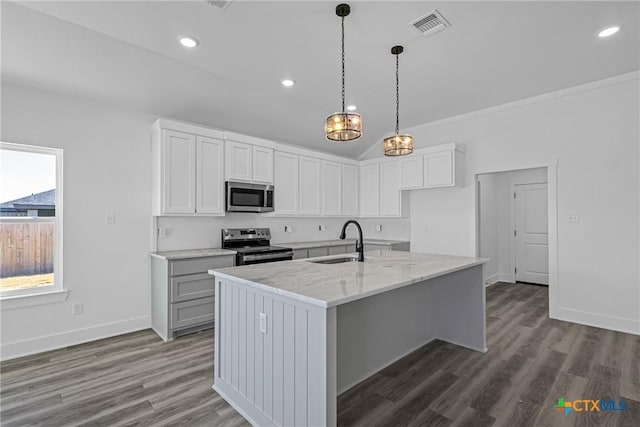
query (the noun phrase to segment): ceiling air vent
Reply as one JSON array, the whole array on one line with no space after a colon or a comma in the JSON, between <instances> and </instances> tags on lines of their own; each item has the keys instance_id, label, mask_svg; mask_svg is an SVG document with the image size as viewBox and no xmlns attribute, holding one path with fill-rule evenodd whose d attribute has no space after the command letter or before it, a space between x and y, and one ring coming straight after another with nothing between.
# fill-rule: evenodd
<instances>
[{"instance_id":1,"label":"ceiling air vent","mask_svg":"<svg viewBox=\"0 0 640 427\"><path fill-rule=\"evenodd\" d=\"M225 11L233 0L222 1L214 0L206 0L206 1L209 5L221 8Z\"/></svg>"},{"instance_id":2,"label":"ceiling air vent","mask_svg":"<svg viewBox=\"0 0 640 427\"><path fill-rule=\"evenodd\" d=\"M420 32L423 36L428 37L451 26L446 20L437 10L433 10L433 11L426 15L420 18L411 24L416 30Z\"/></svg>"}]
</instances>

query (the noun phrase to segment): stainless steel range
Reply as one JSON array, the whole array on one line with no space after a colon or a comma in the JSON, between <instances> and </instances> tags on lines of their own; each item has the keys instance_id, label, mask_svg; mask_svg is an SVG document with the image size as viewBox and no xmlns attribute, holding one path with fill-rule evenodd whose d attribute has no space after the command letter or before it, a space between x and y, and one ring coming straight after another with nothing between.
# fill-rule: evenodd
<instances>
[{"instance_id":1,"label":"stainless steel range","mask_svg":"<svg viewBox=\"0 0 640 427\"><path fill-rule=\"evenodd\" d=\"M270 245L271 234L269 228L250 228L246 229L222 229L222 249L236 250L236 265L246 265L278 261L289 260L293 259L293 250L289 248Z\"/></svg>"}]
</instances>

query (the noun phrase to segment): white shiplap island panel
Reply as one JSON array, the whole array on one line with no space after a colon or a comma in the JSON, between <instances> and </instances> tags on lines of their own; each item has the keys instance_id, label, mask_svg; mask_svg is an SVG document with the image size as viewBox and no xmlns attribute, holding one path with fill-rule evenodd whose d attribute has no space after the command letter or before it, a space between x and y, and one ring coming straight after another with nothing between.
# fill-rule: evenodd
<instances>
[{"instance_id":1,"label":"white shiplap island panel","mask_svg":"<svg viewBox=\"0 0 640 427\"><path fill-rule=\"evenodd\" d=\"M354 262L326 265L300 260L210 270L215 277L216 296L214 389L255 426L331 426L336 424L336 401L337 395L415 349L436 338L485 352L485 313L482 268L483 259L383 251L370 253L363 263ZM261 332L261 313L266 317L266 330Z\"/></svg>"}]
</instances>

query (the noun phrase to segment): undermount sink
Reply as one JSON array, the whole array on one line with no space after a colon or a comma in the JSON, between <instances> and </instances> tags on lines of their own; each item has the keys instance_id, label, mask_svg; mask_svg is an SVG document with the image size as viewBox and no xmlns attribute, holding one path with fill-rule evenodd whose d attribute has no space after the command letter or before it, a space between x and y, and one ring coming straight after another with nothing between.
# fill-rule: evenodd
<instances>
[{"instance_id":1,"label":"undermount sink","mask_svg":"<svg viewBox=\"0 0 640 427\"><path fill-rule=\"evenodd\" d=\"M321 264L334 264L350 262L357 262L359 258L355 257L340 257L342 258L338 258L319 260L309 260L308 262L316 263Z\"/></svg>"}]
</instances>

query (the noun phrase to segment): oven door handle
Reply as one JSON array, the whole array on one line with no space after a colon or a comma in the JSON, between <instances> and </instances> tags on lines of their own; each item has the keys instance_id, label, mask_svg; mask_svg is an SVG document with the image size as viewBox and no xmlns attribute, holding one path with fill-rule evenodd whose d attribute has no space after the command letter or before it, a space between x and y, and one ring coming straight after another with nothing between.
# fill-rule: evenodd
<instances>
[{"instance_id":1,"label":"oven door handle","mask_svg":"<svg viewBox=\"0 0 640 427\"><path fill-rule=\"evenodd\" d=\"M255 261L273 259L284 258L289 257L293 257L293 250L288 252L282 252L266 254L244 255L243 257L243 261Z\"/></svg>"}]
</instances>

